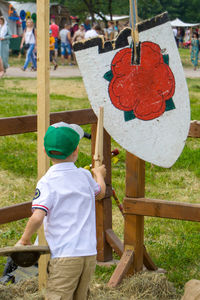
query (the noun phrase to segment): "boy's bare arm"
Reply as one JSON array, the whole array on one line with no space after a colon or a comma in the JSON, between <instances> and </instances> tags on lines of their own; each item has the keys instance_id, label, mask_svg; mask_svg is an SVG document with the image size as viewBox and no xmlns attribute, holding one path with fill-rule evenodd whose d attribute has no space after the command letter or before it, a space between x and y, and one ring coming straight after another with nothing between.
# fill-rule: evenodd
<instances>
[{"instance_id":1,"label":"boy's bare arm","mask_svg":"<svg viewBox=\"0 0 200 300\"><path fill-rule=\"evenodd\" d=\"M39 229L43 222L43 220L46 214L46 212L40 209L35 209L32 216L30 218L27 224L24 232L21 238L17 243L16 245L31 245L31 238L34 233Z\"/></svg>"},{"instance_id":2,"label":"boy's bare arm","mask_svg":"<svg viewBox=\"0 0 200 300\"><path fill-rule=\"evenodd\" d=\"M105 178L106 174L106 170L105 165L103 165L97 168L93 168L92 170L94 177L95 181L100 185L101 189L100 193L94 198L97 200L102 200L100 199L104 198L106 190L106 186L104 178Z\"/></svg>"}]
</instances>

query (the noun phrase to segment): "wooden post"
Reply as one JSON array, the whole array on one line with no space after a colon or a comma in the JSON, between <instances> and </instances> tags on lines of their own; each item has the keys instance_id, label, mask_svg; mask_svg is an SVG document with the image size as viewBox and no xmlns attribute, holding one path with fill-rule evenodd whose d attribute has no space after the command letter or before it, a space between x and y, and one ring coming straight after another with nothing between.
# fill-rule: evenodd
<instances>
[{"instance_id":1,"label":"wooden post","mask_svg":"<svg viewBox=\"0 0 200 300\"><path fill-rule=\"evenodd\" d=\"M144 234L144 216L137 216L125 214L124 238L124 246L125 250L129 249L134 250L134 259L130 271L130 273L141 271L143 268L143 256ZM126 154L126 197L130 197L139 198L145 196L145 162L133 155L128 152Z\"/></svg>"},{"instance_id":2,"label":"wooden post","mask_svg":"<svg viewBox=\"0 0 200 300\"><path fill-rule=\"evenodd\" d=\"M104 111L103 107L100 107L99 109L99 113L97 127L96 139L95 146L94 163L94 167L97 168L102 165L103 159L103 133L104 127L103 129L104 119Z\"/></svg>"},{"instance_id":3,"label":"wooden post","mask_svg":"<svg viewBox=\"0 0 200 300\"><path fill-rule=\"evenodd\" d=\"M142 271L143 267L143 259L144 245L143 247L144 239L144 216L137 216L124 213L124 222L125 220L124 229L124 251L120 261L118 265L110 279L108 283L108 287L116 287L120 283L124 276L128 274L130 275L135 272ZM126 151L126 197L132 197L136 198L140 197L144 197L145 191L145 162L133 155Z\"/></svg>"},{"instance_id":4,"label":"wooden post","mask_svg":"<svg viewBox=\"0 0 200 300\"><path fill-rule=\"evenodd\" d=\"M43 139L46 131L49 125L49 101L49 37L49 0L37 0L37 130L38 136L37 145L38 169L38 180L45 174L49 167L49 160L47 156L43 150ZM47 275L47 262L50 256L44 255L39 259L39 288L40 290L46 287ZM46 241L44 236L44 232L43 228L39 230L39 245L45 245Z\"/></svg>"},{"instance_id":5,"label":"wooden post","mask_svg":"<svg viewBox=\"0 0 200 300\"><path fill-rule=\"evenodd\" d=\"M101 262L105 262L111 260L112 260L112 249L106 240L106 230L112 228L112 202L110 197L106 195L106 198L96 202L96 221L97 243L97 260ZM103 154L104 158L103 163L105 164L107 172L105 180L107 188L111 185L111 139L107 132L104 129L104 137ZM95 144L97 127L95 123L92 126L92 145L91 143L92 151L92 158L95 152ZM94 166L94 159L93 164Z\"/></svg>"}]
</instances>

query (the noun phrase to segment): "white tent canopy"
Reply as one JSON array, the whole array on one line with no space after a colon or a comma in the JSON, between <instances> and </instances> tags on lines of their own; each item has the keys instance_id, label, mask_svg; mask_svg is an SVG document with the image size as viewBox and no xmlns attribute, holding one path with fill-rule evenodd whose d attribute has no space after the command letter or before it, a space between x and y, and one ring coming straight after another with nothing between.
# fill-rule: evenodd
<instances>
[{"instance_id":1,"label":"white tent canopy","mask_svg":"<svg viewBox=\"0 0 200 300\"><path fill-rule=\"evenodd\" d=\"M26 12L30 12L32 16L33 13L37 13L37 7L36 3L30 2L23 3L23 2L9 1L10 4L12 4L16 11L18 15L20 15L20 11L23 10ZM55 3L51 3L50 6L50 7L54 5L58 5L58 4L56 1Z\"/></svg>"},{"instance_id":2,"label":"white tent canopy","mask_svg":"<svg viewBox=\"0 0 200 300\"><path fill-rule=\"evenodd\" d=\"M176 19L170 22L172 27L192 27L199 26L200 24L200 23L185 23L179 19L177 17Z\"/></svg>"},{"instance_id":3,"label":"white tent canopy","mask_svg":"<svg viewBox=\"0 0 200 300\"><path fill-rule=\"evenodd\" d=\"M21 3L14 1L10 1L9 0L10 4L12 4L16 11L18 15L20 15L20 11L23 10L26 12L29 11L31 14L36 13L37 9L36 3L30 3L32 2L26 3Z\"/></svg>"},{"instance_id":4,"label":"white tent canopy","mask_svg":"<svg viewBox=\"0 0 200 300\"><path fill-rule=\"evenodd\" d=\"M112 18L113 21L117 21L129 19L129 15L123 15L121 16L117 15L113 15ZM95 14L94 16L95 20L103 21L102 20L102 19L99 15ZM110 15L104 15L102 14L105 18L108 22L109 21L111 20ZM91 20L91 17L87 18Z\"/></svg>"}]
</instances>

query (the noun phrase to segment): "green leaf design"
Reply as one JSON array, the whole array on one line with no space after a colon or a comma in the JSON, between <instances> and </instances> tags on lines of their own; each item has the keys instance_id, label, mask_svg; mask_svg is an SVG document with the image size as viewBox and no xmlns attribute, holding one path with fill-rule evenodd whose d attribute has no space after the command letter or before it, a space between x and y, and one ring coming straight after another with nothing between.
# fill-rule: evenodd
<instances>
[{"instance_id":1,"label":"green leaf design","mask_svg":"<svg viewBox=\"0 0 200 300\"><path fill-rule=\"evenodd\" d=\"M112 80L113 76L112 70L111 70L107 72L106 72L103 77L105 77L103 78L110 82Z\"/></svg>"},{"instance_id":2,"label":"green leaf design","mask_svg":"<svg viewBox=\"0 0 200 300\"><path fill-rule=\"evenodd\" d=\"M124 111L124 119L126 122L132 120L136 118L134 114L133 110L129 111Z\"/></svg>"},{"instance_id":3,"label":"green leaf design","mask_svg":"<svg viewBox=\"0 0 200 300\"><path fill-rule=\"evenodd\" d=\"M172 110L176 108L174 102L172 98L169 99L165 101L166 105L165 111L167 111Z\"/></svg>"},{"instance_id":4,"label":"green leaf design","mask_svg":"<svg viewBox=\"0 0 200 300\"><path fill-rule=\"evenodd\" d=\"M165 55L161 55L163 56L163 60L165 64L169 65L169 55L167 54L163 54Z\"/></svg>"}]
</instances>

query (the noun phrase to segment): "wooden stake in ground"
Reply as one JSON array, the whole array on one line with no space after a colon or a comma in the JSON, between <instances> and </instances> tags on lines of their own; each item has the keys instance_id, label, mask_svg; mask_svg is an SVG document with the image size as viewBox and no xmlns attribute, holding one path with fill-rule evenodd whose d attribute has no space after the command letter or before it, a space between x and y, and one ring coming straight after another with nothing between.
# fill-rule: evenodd
<instances>
[{"instance_id":1,"label":"wooden stake in ground","mask_svg":"<svg viewBox=\"0 0 200 300\"><path fill-rule=\"evenodd\" d=\"M38 172L38 180L45 174L49 167L49 159L45 154L43 150L43 139L46 131L49 125L49 101L49 37L49 0L37 0L37 128L38 138L37 142ZM40 258L39 263L39 288L40 290L46 287L47 275L47 261L49 260L49 256L45 255ZM44 236L44 232L43 228L39 230L39 245L45 245L46 241Z\"/></svg>"},{"instance_id":2,"label":"wooden stake in ground","mask_svg":"<svg viewBox=\"0 0 200 300\"><path fill-rule=\"evenodd\" d=\"M105 234L106 230L112 228L112 204L111 200L109 196L108 196L103 199L99 201L96 201L96 221L97 243L97 259L99 262L103 262L112 260L112 249L106 240L106 236ZM92 153L94 153L93 160L93 166L98 167L102 165L103 159L103 152L105 157L104 162L106 166L107 170L107 174L105 179L107 187L111 184L111 162L110 164L111 157L111 153L110 138L103 128L104 110L101 106L99 110L98 122L97 126L93 127L92 135L95 140L95 146L93 142L92 149Z\"/></svg>"},{"instance_id":3,"label":"wooden stake in ground","mask_svg":"<svg viewBox=\"0 0 200 300\"><path fill-rule=\"evenodd\" d=\"M94 167L98 167L102 165L103 159L103 129L104 115L103 117L104 112L103 107L100 107L99 112L97 127L96 142L95 146L94 163Z\"/></svg>"}]
</instances>

